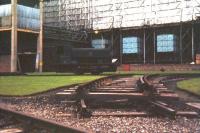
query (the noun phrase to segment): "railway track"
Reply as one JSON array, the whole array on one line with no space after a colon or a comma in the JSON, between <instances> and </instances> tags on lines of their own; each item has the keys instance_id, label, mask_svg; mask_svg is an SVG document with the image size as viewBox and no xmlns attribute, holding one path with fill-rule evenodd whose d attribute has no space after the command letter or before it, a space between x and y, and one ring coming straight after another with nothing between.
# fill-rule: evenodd
<instances>
[{"instance_id":1,"label":"railway track","mask_svg":"<svg viewBox=\"0 0 200 133\"><path fill-rule=\"evenodd\" d=\"M65 123L61 117L63 117L65 121L79 121L78 119L74 117L74 112L76 108L75 114L80 118L91 117L91 119L96 118L101 119L114 118L112 119L118 118L122 119L124 118L128 118L137 117L148 117L146 118L139 118L147 120L149 115L155 118L160 118L157 116L165 116L169 117L173 119L179 116L199 118L200 110L200 102L182 101L180 100L178 95L164 85L160 81L164 78L160 77L156 78L152 75L140 77L140 78L128 75L126 76L115 75L106 77L84 84L77 86L73 86L69 88L66 88L61 91L56 91L57 95L53 94L49 98L53 102L49 104L55 104L52 100L52 96L54 95L55 100L58 100L55 105L54 108L58 107L57 103L59 101L59 106L65 106L71 104L73 105L73 112L68 111L72 116L65 116L66 112L63 114L52 113L53 117L44 117L47 118L53 118L53 120ZM36 118L32 116L26 114L13 111L5 108L4 106L0 105L0 133L3 132L52 132L91 132L77 128L73 128L44 119ZM73 127L80 127L83 125L79 125ZM45 116L44 114L39 117ZM175 120L182 118L179 117ZM42 105L46 107L46 104ZM37 102L40 103L40 100ZM83 119L79 119L82 121Z\"/></svg>"},{"instance_id":2,"label":"railway track","mask_svg":"<svg viewBox=\"0 0 200 133\"><path fill-rule=\"evenodd\" d=\"M64 133L68 132L73 133L85 133L89 131L85 131L79 128L75 128L60 124L49 120L40 118L33 116L20 112L14 111L5 107L6 106L1 104L0 107L0 133L37 133L41 132L46 133L52 133L56 132L60 133Z\"/></svg>"},{"instance_id":3,"label":"railway track","mask_svg":"<svg viewBox=\"0 0 200 133\"><path fill-rule=\"evenodd\" d=\"M174 118L178 116L191 117L199 117L200 112L198 106L199 108L199 103L190 103L186 103L179 101L178 95L173 91L168 89L164 84L160 83L160 80L151 80L152 75L144 76L138 80L131 76L121 76L111 76L90 82L77 87L76 89L59 93L62 94L69 95L75 98L77 105L77 112L80 117L101 116L144 116L142 117L151 116L157 116L159 115Z\"/></svg>"}]
</instances>

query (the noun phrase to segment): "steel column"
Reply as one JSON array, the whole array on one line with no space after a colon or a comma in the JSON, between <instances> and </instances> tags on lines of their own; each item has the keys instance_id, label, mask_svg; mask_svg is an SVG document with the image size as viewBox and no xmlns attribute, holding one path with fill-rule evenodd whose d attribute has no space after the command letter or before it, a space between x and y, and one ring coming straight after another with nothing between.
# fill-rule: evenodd
<instances>
[{"instance_id":1,"label":"steel column","mask_svg":"<svg viewBox=\"0 0 200 133\"><path fill-rule=\"evenodd\" d=\"M123 40L121 29L120 30L120 65L121 65L123 61L122 62L123 58L123 42L122 38Z\"/></svg>"},{"instance_id":2,"label":"steel column","mask_svg":"<svg viewBox=\"0 0 200 133\"><path fill-rule=\"evenodd\" d=\"M182 64L183 63L182 52L183 48L182 47L182 22L180 25L180 41L178 42L180 42L179 46L180 44L179 48L180 47L179 51L180 53L180 63Z\"/></svg>"},{"instance_id":3,"label":"steel column","mask_svg":"<svg viewBox=\"0 0 200 133\"><path fill-rule=\"evenodd\" d=\"M111 41L113 41L111 43L112 47L111 45L112 52L111 50L112 54L112 58L114 54L113 50L114 48L114 32L112 28Z\"/></svg>"},{"instance_id":4,"label":"steel column","mask_svg":"<svg viewBox=\"0 0 200 133\"><path fill-rule=\"evenodd\" d=\"M195 62L194 51L194 24L192 22L192 62Z\"/></svg>"},{"instance_id":5,"label":"steel column","mask_svg":"<svg viewBox=\"0 0 200 133\"><path fill-rule=\"evenodd\" d=\"M156 37L155 28L154 30L154 34L153 32L154 36L153 39L155 40L153 41L154 43L154 65L156 62Z\"/></svg>"},{"instance_id":6,"label":"steel column","mask_svg":"<svg viewBox=\"0 0 200 133\"><path fill-rule=\"evenodd\" d=\"M144 65L146 62L146 32L144 28L143 42L143 53Z\"/></svg>"}]
</instances>

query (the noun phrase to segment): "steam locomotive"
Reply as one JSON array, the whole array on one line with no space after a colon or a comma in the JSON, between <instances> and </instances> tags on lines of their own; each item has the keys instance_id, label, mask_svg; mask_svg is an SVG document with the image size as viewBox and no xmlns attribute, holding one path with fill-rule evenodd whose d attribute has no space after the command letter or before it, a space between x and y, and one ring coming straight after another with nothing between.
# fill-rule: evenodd
<instances>
[{"instance_id":1,"label":"steam locomotive","mask_svg":"<svg viewBox=\"0 0 200 133\"><path fill-rule=\"evenodd\" d=\"M89 73L97 75L103 72L112 72L116 71L117 67L117 59L113 59L112 49L110 47L106 48L91 48L93 47L87 48L77 48L73 47L70 45L66 45L59 49L58 47L57 49L58 53L59 53L57 61L57 71L73 72L77 74Z\"/></svg>"}]
</instances>

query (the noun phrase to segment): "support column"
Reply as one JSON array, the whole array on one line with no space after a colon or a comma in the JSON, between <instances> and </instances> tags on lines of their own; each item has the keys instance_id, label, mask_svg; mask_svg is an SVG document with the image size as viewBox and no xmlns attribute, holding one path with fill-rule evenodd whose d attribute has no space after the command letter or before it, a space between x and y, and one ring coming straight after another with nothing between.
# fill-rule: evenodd
<instances>
[{"instance_id":1,"label":"support column","mask_svg":"<svg viewBox=\"0 0 200 133\"><path fill-rule=\"evenodd\" d=\"M192 62L195 62L194 47L194 24L192 22Z\"/></svg>"},{"instance_id":2,"label":"support column","mask_svg":"<svg viewBox=\"0 0 200 133\"><path fill-rule=\"evenodd\" d=\"M156 62L156 37L155 28L154 30L154 34L153 32L154 36L153 39L155 40L153 41L154 43L154 65Z\"/></svg>"},{"instance_id":3,"label":"support column","mask_svg":"<svg viewBox=\"0 0 200 133\"><path fill-rule=\"evenodd\" d=\"M123 41L121 29L120 30L120 65L122 65L123 61L122 62L123 58L122 59L123 56Z\"/></svg>"},{"instance_id":4,"label":"support column","mask_svg":"<svg viewBox=\"0 0 200 133\"><path fill-rule=\"evenodd\" d=\"M183 50L182 45L182 22L180 25L180 45L179 43L180 47L179 45L180 49L179 48L180 55L180 63L182 64L183 63L183 59L182 50Z\"/></svg>"},{"instance_id":5,"label":"support column","mask_svg":"<svg viewBox=\"0 0 200 133\"><path fill-rule=\"evenodd\" d=\"M146 32L144 28L143 42L143 63L146 64Z\"/></svg>"},{"instance_id":6,"label":"support column","mask_svg":"<svg viewBox=\"0 0 200 133\"><path fill-rule=\"evenodd\" d=\"M112 40L111 44L112 46L111 47L112 57L113 59L114 53L114 32L112 28L111 42Z\"/></svg>"},{"instance_id":7,"label":"support column","mask_svg":"<svg viewBox=\"0 0 200 133\"><path fill-rule=\"evenodd\" d=\"M17 72L17 0L11 0L11 5L12 21L11 36L11 72Z\"/></svg>"},{"instance_id":8,"label":"support column","mask_svg":"<svg viewBox=\"0 0 200 133\"><path fill-rule=\"evenodd\" d=\"M39 2L40 6L40 28L39 37L38 44L39 42L38 47L37 55L38 61L38 66L39 72L42 72L43 70L43 0L40 0L40 4Z\"/></svg>"}]
</instances>

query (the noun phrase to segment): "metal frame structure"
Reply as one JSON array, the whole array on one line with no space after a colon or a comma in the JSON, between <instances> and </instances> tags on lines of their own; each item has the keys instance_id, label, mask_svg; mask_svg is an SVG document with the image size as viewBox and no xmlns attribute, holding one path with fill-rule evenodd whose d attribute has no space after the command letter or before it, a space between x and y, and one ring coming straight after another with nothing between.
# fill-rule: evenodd
<instances>
[{"instance_id":1,"label":"metal frame structure","mask_svg":"<svg viewBox=\"0 0 200 133\"><path fill-rule=\"evenodd\" d=\"M135 27L139 26L152 25L166 24L175 23L185 22L195 20L200 16L200 2L197 0L153 0L92 0L51 0L44 3L45 7L44 11L45 15L45 24L64 27L64 28L73 30L88 29L97 30L117 28Z\"/></svg>"},{"instance_id":2,"label":"metal frame structure","mask_svg":"<svg viewBox=\"0 0 200 133\"><path fill-rule=\"evenodd\" d=\"M19 27L18 23L20 18L19 19L18 11L18 7L19 1L21 5L22 4L20 0L11 0L11 11L12 21L11 19L12 24L9 26L4 27L0 27L0 32L9 31L11 32L11 53L10 66L10 70L7 72L16 72L20 71L20 66L19 57L18 59L19 54L27 54L25 53L19 53L19 32L24 33L26 33L34 36L37 35L38 40L36 44L37 50L34 54L38 55L39 55L37 59L35 69L36 67L36 71L38 71L42 72L43 64L42 65L43 59L43 38L43 0L40 0L40 4L39 2L40 8L40 27L38 30L34 30L30 28L29 29L23 28L19 28ZM29 52L28 54L33 54ZM1 43L1 39L0 41Z\"/></svg>"}]
</instances>

